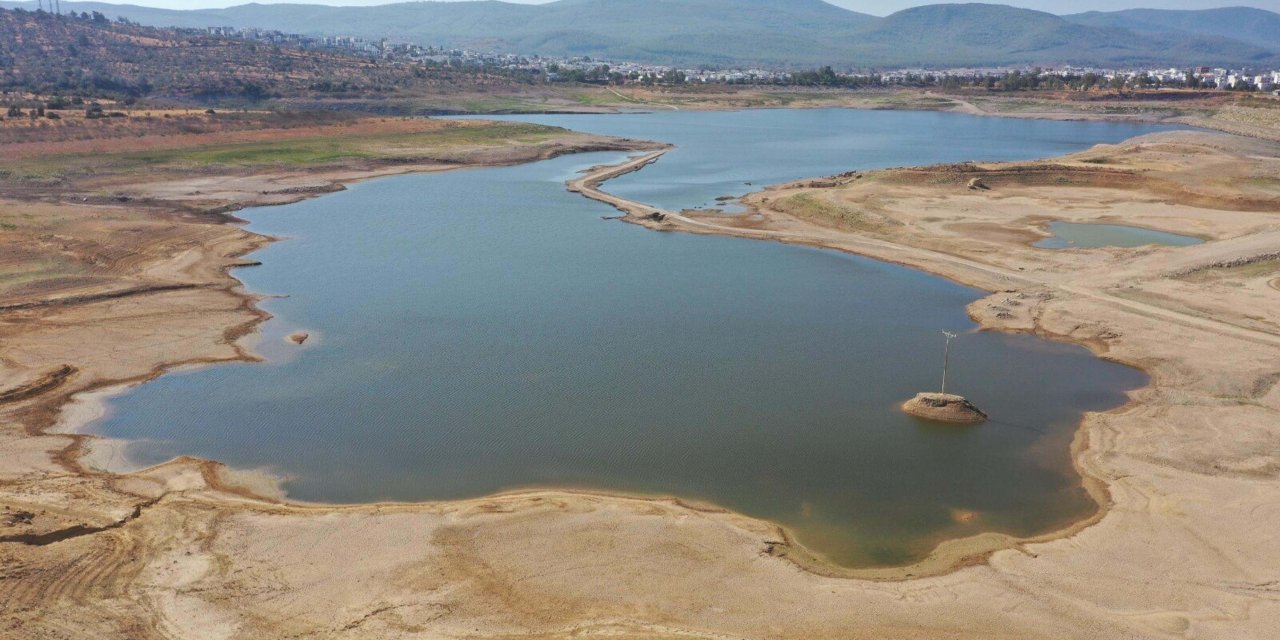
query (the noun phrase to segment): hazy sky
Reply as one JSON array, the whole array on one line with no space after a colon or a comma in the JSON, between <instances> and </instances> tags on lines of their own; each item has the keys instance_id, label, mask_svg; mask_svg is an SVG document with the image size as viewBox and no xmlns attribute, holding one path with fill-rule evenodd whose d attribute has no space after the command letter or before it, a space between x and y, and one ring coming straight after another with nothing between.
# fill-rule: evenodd
<instances>
[{"instance_id":1,"label":"hazy sky","mask_svg":"<svg viewBox=\"0 0 1280 640\"><path fill-rule=\"evenodd\" d=\"M1252 6L1280 12L1280 0L1003 0L986 0L1000 3L1058 13L1073 13L1094 10L1114 10L1130 8L1198 9L1226 6ZM827 0L832 3L865 13L884 15L904 8L938 2L942 0ZM250 0L104 0L118 4L130 4L178 9L212 8L245 4ZM365 5L388 4L394 0L255 0L260 3L273 3L284 2L341 5ZM528 4L540 4L550 0L507 0Z\"/></svg>"}]
</instances>

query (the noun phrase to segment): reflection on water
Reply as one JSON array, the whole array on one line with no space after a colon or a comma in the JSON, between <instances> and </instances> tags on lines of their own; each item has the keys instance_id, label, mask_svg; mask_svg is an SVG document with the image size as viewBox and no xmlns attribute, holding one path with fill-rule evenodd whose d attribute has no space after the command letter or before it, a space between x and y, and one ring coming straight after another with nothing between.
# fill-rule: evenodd
<instances>
[{"instance_id":1,"label":"reflection on water","mask_svg":"<svg viewBox=\"0 0 1280 640\"><path fill-rule=\"evenodd\" d=\"M980 293L919 272L829 251L739 239L658 233L602 218L613 210L565 191L563 181L578 170L623 156L594 153L517 167L386 178L295 205L246 211L254 230L291 238L255 254L264 266L237 272L253 291L288 296L262 305L277 317L266 326L269 364L233 364L166 376L112 402L117 410L98 427L106 434L142 441L132 453L145 463L188 453L288 474L288 490L299 499L337 501L448 499L534 485L571 486L696 497L782 523L810 547L848 565L897 563L924 555L939 538L991 530L1030 535L1063 524L1093 509L1071 467L1068 448L1081 411L1114 407L1145 380L1139 372L1096 359L1082 349L1020 336L968 332L955 342L950 382L996 418L974 429L922 423L899 413L897 403L938 383L942 329L972 332L964 307ZM666 206L689 206L769 182L876 166L1047 155L1135 135L1145 127L985 119L888 112L763 111L746 113L662 114L550 120L580 129L667 140L682 146L656 164L609 187ZM285 344L283 337L300 327L317 337L301 348Z\"/></svg>"}]
</instances>

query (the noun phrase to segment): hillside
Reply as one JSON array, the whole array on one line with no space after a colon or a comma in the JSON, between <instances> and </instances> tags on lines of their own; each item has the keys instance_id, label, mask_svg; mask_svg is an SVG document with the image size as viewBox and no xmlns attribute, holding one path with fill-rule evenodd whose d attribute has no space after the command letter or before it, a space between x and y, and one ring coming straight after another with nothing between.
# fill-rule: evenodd
<instances>
[{"instance_id":1,"label":"hillside","mask_svg":"<svg viewBox=\"0 0 1280 640\"><path fill-rule=\"evenodd\" d=\"M1250 7L1231 7L1218 9L1200 10L1160 10L1140 9L1111 12L1093 12L1064 16L1066 20L1078 24L1099 27L1122 28L1145 33L1176 33L1229 38L1267 48L1275 49L1280 41L1280 14Z\"/></svg>"},{"instance_id":2,"label":"hillside","mask_svg":"<svg viewBox=\"0 0 1280 640\"><path fill-rule=\"evenodd\" d=\"M1067 19L1047 13L989 4L919 6L882 19L842 9L818 0L560 0L539 6L496 2L416 2L364 7L337 7L297 4L250 4L219 10L178 11L96 3L64 2L64 10L101 12L150 25L192 27L221 26L254 27L314 35L346 35L432 45L558 56L579 56L686 65L805 67L828 64L841 68L1075 63L1085 65L1280 65L1280 39L1266 36L1280 14L1226 10L1218 21L1213 12L1179 12L1084 14Z\"/></svg>"},{"instance_id":3,"label":"hillside","mask_svg":"<svg viewBox=\"0 0 1280 640\"><path fill-rule=\"evenodd\" d=\"M84 95L122 98L146 96L160 100L227 102L280 98L338 99L377 96L384 99L427 92L445 85L454 88L512 84L512 79L442 66L404 66L341 53L275 47L238 39L218 38L187 30L145 27L25 11L0 10L0 90L52 95Z\"/></svg>"},{"instance_id":4,"label":"hillside","mask_svg":"<svg viewBox=\"0 0 1280 640\"><path fill-rule=\"evenodd\" d=\"M207 27L212 26L255 27L311 35L349 35L435 45L563 56L598 56L665 63L808 65L832 62L826 51L834 50L858 28L876 18L841 9L819 0L563 0L543 5L528 5L497 2L416 2L364 7L250 4L221 10L176 11L121 5L63 2L64 11L96 11L155 26ZM10 3L0 5L34 7L34 2Z\"/></svg>"},{"instance_id":5,"label":"hillside","mask_svg":"<svg viewBox=\"0 0 1280 640\"><path fill-rule=\"evenodd\" d=\"M1167 64L1246 64L1277 60L1276 51L1221 37L1141 33L1113 27L1096 27L1076 24L1049 13L990 4L942 4L919 7L898 12L864 27L851 47L856 58L890 64L927 66L945 64L958 66L979 65L1066 63L1086 65Z\"/></svg>"}]
</instances>

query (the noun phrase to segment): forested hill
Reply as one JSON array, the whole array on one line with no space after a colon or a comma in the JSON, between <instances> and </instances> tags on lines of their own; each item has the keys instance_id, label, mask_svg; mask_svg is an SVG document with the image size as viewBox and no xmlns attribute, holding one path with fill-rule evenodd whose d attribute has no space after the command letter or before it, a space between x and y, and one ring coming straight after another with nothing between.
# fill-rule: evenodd
<instances>
[{"instance_id":1,"label":"forested hill","mask_svg":"<svg viewBox=\"0 0 1280 640\"><path fill-rule=\"evenodd\" d=\"M874 19L815 0L562 0L540 6L487 1L447 2L418 2L362 7L279 4L250 4L221 10L175 11L100 3L63 2L64 10L96 11L150 25L196 27L218 26L253 27L313 35L343 35L411 42L416 44L562 56L588 55L640 61L721 64L753 63L807 65L829 61L827 51L835 51L852 38L857 28Z\"/></svg>"},{"instance_id":2,"label":"forested hill","mask_svg":"<svg viewBox=\"0 0 1280 640\"><path fill-rule=\"evenodd\" d=\"M416 94L448 87L452 90L510 84L518 79L445 66L388 64L366 56L276 47L240 39L219 38L188 30L119 24L104 18L57 16L44 12L0 10L0 91L46 95L171 98L177 101L255 102L270 98L342 99L375 95L388 100L405 93Z\"/></svg>"},{"instance_id":3,"label":"forested hill","mask_svg":"<svg viewBox=\"0 0 1280 640\"><path fill-rule=\"evenodd\" d=\"M1274 36L1280 15L1259 10L1219 10L1215 12L1124 12L1062 16L992 4L958 4L923 6L880 18L841 9L820 0L561 0L538 6L497 2L413 2L369 7L338 7L298 4L250 4L219 10L178 11L99 3L62 2L64 11L96 11L155 26L263 28L310 35L347 35L431 45L559 56L590 56L610 59L689 65L803 67L830 64L840 69L920 65L933 67L1018 64L1270 66L1280 64L1280 38ZM34 9L35 2L0 2Z\"/></svg>"},{"instance_id":4,"label":"forested hill","mask_svg":"<svg viewBox=\"0 0 1280 640\"><path fill-rule=\"evenodd\" d=\"M1110 12L1093 12L1064 16L1068 21L1089 26L1120 28L1147 33L1186 34L1230 38L1262 47L1275 49L1280 41L1280 14L1260 9L1245 7L1231 7L1218 9L1200 10L1159 10L1139 9Z\"/></svg>"},{"instance_id":5,"label":"forested hill","mask_svg":"<svg viewBox=\"0 0 1280 640\"><path fill-rule=\"evenodd\" d=\"M1274 64L1280 57L1280 38L1267 48L1216 35L1163 32L1137 32L1121 28L1080 25L1049 13L989 4L938 4L904 10L865 26L848 46L854 58L892 60L895 64L928 66L951 65L1051 64L1060 63L1103 66L1153 65L1158 66L1224 65L1229 66Z\"/></svg>"}]
</instances>

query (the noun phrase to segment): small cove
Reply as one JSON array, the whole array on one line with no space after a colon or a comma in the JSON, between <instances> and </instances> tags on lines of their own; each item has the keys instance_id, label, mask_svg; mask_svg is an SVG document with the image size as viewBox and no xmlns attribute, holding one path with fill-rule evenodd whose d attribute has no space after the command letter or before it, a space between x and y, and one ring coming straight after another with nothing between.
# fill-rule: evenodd
<instances>
[{"instance_id":1,"label":"small cove","mask_svg":"<svg viewBox=\"0 0 1280 640\"><path fill-rule=\"evenodd\" d=\"M974 332L964 307L982 293L919 272L839 253L742 239L663 234L603 219L614 211L564 191L563 180L588 166L621 160L621 154L589 154L516 167L387 178L291 206L243 211L255 231L289 238L254 255L264 266L236 272L252 291L289 296L262 303L276 318L264 326L264 363L221 366L171 374L112 401L112 413L94 427L106 435L134 440L130 455L145 465L187 453L282 473L294 498L331 502L453 499L530 486L562 486L700 498L787 526L807 546L846 566L896 564L920 558L941 539L992 530L1030 536L1074 521L1094 508L1071 467L1068 448L1081 412L1115 407L1146 378L1139 372L1096 359L1083 349L1028 337ZM883 166L1042 157L1156 130L1140 125L1015 121L922 112L783 111L515 117L574 129L672 142L678 147L651 167L608 184L609 191L666 207L714 206L714 198L800 177ZM936 384L943 328L963 332L955 352L953 383L997 418L985 426L961 429L918 422L898 412L897 403ZM282 340L295 327L315 333L300 349Z\"/></svg>"}]
</instances>

